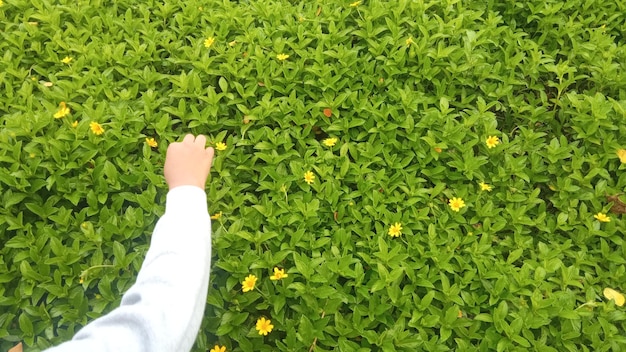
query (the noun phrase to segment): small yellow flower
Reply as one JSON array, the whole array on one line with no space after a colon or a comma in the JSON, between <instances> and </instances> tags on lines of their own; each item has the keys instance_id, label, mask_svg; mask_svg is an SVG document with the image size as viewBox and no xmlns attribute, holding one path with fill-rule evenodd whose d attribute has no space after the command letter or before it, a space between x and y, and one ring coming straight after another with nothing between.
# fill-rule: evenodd
<instances>
[{"instance_id":1,"label":"small yellow flower","mask_svg":"<svg viewBox=\"0 0 626 352\"><path fill-rule=\"evenodd\" d=\"M70 64L73 60L73 58L68 56L67 56L60 61L65 64Z\"/></svg>"},{"instance_id":2,"label":"small yellow flower","mask_svg":"<svg viewBox=\"0 0 626 352\"><path fill-rule=\"evenodd\" d=\"M74 128L76 128L78 125L78 121L75 121L70 125Z\"/></svg>"},{"instance_id":3,"label":"small yellow flower","mask_svg":"<svg viewBox=\"0 0 626 352\"><path fill-rule=\"evenodd\" d=\"M413 37L408 37L410 38L406 39L405 43L407 47L414 43L413 39L411 38Z\"/></svg>"},{"instance_id":4,"label":"small yellow flower","mask_svg":"<svg viewBox=\"0 0 626 352\"><path fill-rule=\"evenodd\" d=\"M626 299L623 294L613 289L609 288L605 288L603 291L604 296L609 300L613 299L614 300L616 305L621 307L622 306L626 303Z\"/></svg>"},{"instance_id":5,"label":"small yellow flower","mask_svg":"<svg viewBox=\"0 0 626 352\"><path fill-rule=\"evenodd\" d=\"M276 267L273 269L274 273L271 277L270 275L270 280L274 280L273 281L282 279L288 277L288 274L286 274L284 269L280 269L277 267Z\"/></svg>"},{"instance_id":6,"label":"small yellow flower","mask_svg":"<svg viewBox=\"0 0 626 352\"><path fill-rule=\"evenodd\" d=\"M500 142L499 138L496 136L489 136L486 141L486 144L488 148L493 148L497 146Z\"/></svg>"},{"instance_id":7,"label":"small yellow flower","mask_svg":"<svg viewBox=\"0 0 626 352\"><path fill-rule=\"evenodd\" d=\"M289 58L290 56L288 54L280 53L282 54L278 54L276 57L278 60L283 61Z\"/></svg>"},{"instance_id":8,"label":"small yellow flower","mask_svg":"<svg viewBox=\"0 0 626 352\"><path fill-rule=\"evenodd\" d=\"M481 189L481 191L490 191L492 190L492 186L483 182L480 182L479 185Z\"/></svg>"},{"instance_id":9,"label":"small yellow flower","mask_svg":"<svg viewBox=\"0 0 626 352\"><path fill-rule=\"evenodd\" d=\"M330 138L324 139L322 143L326 146L329 147L333 147L336 143L338 139L333 137L334 138Z\"/></svg>"},{"instance_id":10,"label":"small yellow flower","mask_svg":"<svg viewBox=\"0 0 626 352\"><path fill-rule=\"evenodd\" d=\"M620 149L616 151L621 163L626 163L626 149Z\"/></svg>"},{"instance_id":11,"label":"small yellow flower","mask_svg":"<svg viewBox=\"0 0 626 352\"><path fill-rule=\"evenodd\" d=\"M99 123L95 122L91 122L90 124L90 128L92 132L96 135L101 135L104 133L104 129L103 128Z\"/></svg>"},{"instance_id":12,"label":"small yellow flower","mask_svg":"<svg viewBox=\"0 0 626 352\"><path fill-rule=\"evenodd\" d=\"M216 220L222 217L223 214L221 210L220 212L215 214L211 216L210 215L210 219Z\"/></svg>"},{"instance_id":13,"label":"small yellow flower","mask_svg":"<svg viewBox=\"0 0 626 352\"><path fill-rule=\"evenodd\" d=\"M69 107L67 107L65 102L60 102L59 106L59 110L54 114L54 118L58 119L70 114L70 110Z\"/></svg>"},{"instance_id":14,"label":"small yellow flower","mask_svg":"<svg viewBox=\"0 0 626 352\"><path fill-rule=\"evenodd\" d=\"M234 40L228 43L229 45L229 46L233 47L238 43L236 42L238 41Z\"/></svg>"},{"instance_id":15,"label":"small yellow flower","mask_svg":"<svg viewBox=\"0 0 626 352\"><path fill-rule=\"evenodd\" d=\"M258 318L256 325L256 330L258 330L259 334L259 335L263 335L265 336L272 331L274 326L271 324L271 320L267 319L267 320L263 317L259 319Z\"/></svg>"},{"instance_id":16,"label":"small yellow flower","mask_svg":"<svg viewBox=\"0 0 626 352\"><path fill-rule=\"evenodd\" d=\"M361 5L362 1L356 1L352 3L351 2L350 7L356 7L360 5Z\"/></svg>"},{"instance_id":17,"label":"small yellow flower","mask_svg":"<svg viewBox=\"0 0 626 352\"><path fill-rule=\"evenodd\" d=\"M209 48L214 44L215 40L215 38L213 37L208 37L204 42L204 44L205 48Z\"/></svg>"},{"instance_id":18,"label":"small yellow flower","mask_svg":"<svg viewBox=\"0 0 626 352\"><path fill-rule=\"evenodd\" d=\"M594 215L594 218L601 222L610 222L610 216L609 218L606 214L599 212L598 214Z\"/></svg>"},{"instance_id":19,"label":"small yellow flower","mask_svg":"<svg viewBox=\"0 0 626 352\"><path fill-rule=\"evenodd\" d=\"M311 171L307 171L306 173L305 171L304 178L305 182L310 185L311 184L314 182L315 176Z\"/></svg>"},{"instance_id":20,"label":"small yellow flower","mask_svg":"<svg viewBox=\"0 0 626 352\"><path fill-rule=\"evenodd\" d=\"M453 198L449 200L449 205L453 211L454 211L458 212L461 208L465 207L465 204L462 198L453 197Z\"/></svg>"},{"instance_id":21,"label":"small yellow flower","mask_svg":"<svg viewBox=\"0 0 626 352\"><path fill-rule=\"evenodd\" d=\"M148 145L153 148L156 148L158 146L158 142L153 138L146 138L145 140Z\"/></svg>"},{"instance_id":22,"label":"small yellow flower","mask_svg":"<svg viewBox=\"0 0 626 352\"><path fill-rule=\"evenodd\" d=\"M84 283L84 279L85 278L81 277L79 279L79 284L83 284Z\"/></svg>"},{"instance_id":23,"label":"small yellow flower","mask_svg":"<svg viewBox=\"0 0 626 352\"><path fill-rule=\"evenodd\" d=\"M214 348L213 348L208 352L226 352L226 347L224 346L215 345Z\"/></svg>"},{"instance_id":24,"label":"small yellow flower","mask_svg":"<svg viewBox=\"0 0 626 352\"><path fill-rule=\"evenodd\" d=\"M254 289L257 278L255 275L251 274L247 276L242 283L242 288L243 292L248 292Z\"/></svg>"},{"instance_id":25,"label":"small yellow flower","mask_svg":"<svg viewBox=\"0 0 626 352\"><path fill-rule=\"evenodd\" d=\"M219 151L223 151L227 149L227 144L226 144L222 142L218 142L215 144L215 148Z\"/></svg>"},{"instance_id":26,"label":"small yellow flower","mask_svg":"<svg viewBox=\"0 0 626 352\"><path fill-rule=\"evenodd\" d=\"M397 222L391 226L388 232L388 234L392 237L398 237L402 234L401 233L402 228L401 223Z\"/></svg>"}]
</instances>

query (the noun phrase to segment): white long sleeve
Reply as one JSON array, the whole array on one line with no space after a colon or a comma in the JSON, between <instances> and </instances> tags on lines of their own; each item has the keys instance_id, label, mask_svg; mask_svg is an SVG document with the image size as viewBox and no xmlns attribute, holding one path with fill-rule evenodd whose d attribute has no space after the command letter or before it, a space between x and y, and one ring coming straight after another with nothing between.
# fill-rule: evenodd
<instances>
[{"instance_id":1,"label":"white long sleeve","mask_svg":"<svg viewBox=\"0 0 626 352\"><path fill-rule=\"evenodd\" d=\"M72 340L47 350L48 352L95 351L147 351L153 352L168 351L189 351L194 343L202 320L208 287L211 253L211 231L205 191L195 186L181 186L168 191L165 214L160 218L153 233L151 244L135 283L123 296L120 307L88 324L77 333Z\"/></svg>"}]
</instances>

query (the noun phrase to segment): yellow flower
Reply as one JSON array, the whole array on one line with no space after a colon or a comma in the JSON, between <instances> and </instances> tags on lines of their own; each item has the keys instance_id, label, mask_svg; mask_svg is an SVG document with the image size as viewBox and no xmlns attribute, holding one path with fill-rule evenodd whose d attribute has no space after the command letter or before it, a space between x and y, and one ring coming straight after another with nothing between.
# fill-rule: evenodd
<instances>
[{"instance_id":1,"label":"yellow flower","mask_svg":"<svg viewBox=\"0 0 626 352\"><path fill-rule=\"evenodd\" d=\"M277 267L276 267L272 270L274 270L274 273L271 277L270 275L270 280L279 280L288 277L288 274L286 274L284 269L280 269Z\"/></svg>"},{"instance_id":2,"label":"yellow flower","mask_svg":"<svg viewBox=\"0 0 626 352\"><path fill-rule=\"evenodd\" d=\"M402 228L401 223L397 222L391 226L388 232L388 234L392 237L398 237L402 234L401 233Z\"/></svg>"},{"instance_id":3,"label":"yellow flower","mask_svg":"<svg viewBox=\"0 0 626 352\"><path fill-rule=\"evenodd\" d=\"M289 55L282 53L280 55L279 53L276 57L278 60L283 61L289 58Z\"/></svg>"},{"instance_id":4,"label":"yellow flower","mask_svg":"<svg viewBox=\"0 0 626 352\"><path fill-rule=\"evenodd\" d=\"M258 318L256 325L256 330L258 330L259 334L259 335L263 335L265 336L272 331L274 326L271 324L271 320L267 320L263 317L259 319Z\"/></svg>"},{"instance_id":5,"label":"yellow flower","mask_svg":"<svg viewBox=\"0 0 626 352\"><path fill-rule=\"evenodd\" d=\"M500 142L499 138L496 136L489 136L486 141L486 144L488 148L492 148L497 146Z\"/></svg>"},{"instance_id":6,"label":"yellow flower","mask_svg":"<svg viewBox=\"0 0 626 352\"><path fill-rule=\"evenodd\" d=\"M74 128L76 128L78 125L78 121L75 121L70 125Z\"/></svg>"},{"instance_id":7,"label":"yellow flower","mask_svg":"<svg viewBox=\"0 0 626 352\"><path fill-rule=\"evenodd\" d=\"M60 102L59 106L59 110L54 114L54 118L58 119L70 114L70 109L67 107L65 102Z\"/></svg>"},{"instance_id":8,"label":"yellow flower","mask_svg":"<svg viewBox=\"0 0 626 352\"><path fill-rule=\"evenodd\" d=\"M228 43L229 45L229 46L233 47L237 44L236 40L234 40Z\"/></svg>"},{"instance_id":9,"label":"yellow flower","mask_svg":"<svg viewBox=\"0 0 626 352\"><path fill-rule=\"evenodd\" d=\"M454 211L458 212L461 208L465 207L465 204L462 198L453 197L453 198L449 200L449 205L453 211Z\"/></svg>"},{"instance_id":10,"label":"yellow flower","mask_svg":"<svg viewBox=\"0 0 626 352\"><path fill-rule=\"evenodd\" d=\"M227 144L226 144L222 142L217 142L215 145L216 149L219 151L223 151L227 149Z\"/></svg>"},{"instance_id":11,"label":"yellow flower","mask_svg":"<svg viewBox=\"0 0 626 352\"><path fill-rule=\"evenodd\" d=\"M594 215L594 218L601 222L610 222L610 216L609 218L606 214L599 212L598 214Z\"/></svg>"},{"instance_id":12,"label":"yellow flower","mask_svg":"<svg viewBox=\"0 0 626 352\"><path fill-rule=\"evenodd\" d=\"M226 352L226 347L224 346L215 345L214 348L213 348L208 352Z\"/></svg>"},{"instance_id":13,"label":"yellow flower","mask_svg":"<svg viewBox=\"0 0 626 352\"><path fill-rule=\"evenodd\" d=\"M315 176L311 171L307 171L306 173L305 171L304 178L305 182L310 185L311 184L314 182Z\"/></svg>"},{"instance_id":14,"label":"yellow flower","mask_svg":"<svg viewBox=\"0 0 626 352\"><path fill-rule=\"evenodd\" d=\"M250 275L246 277L242 283L242 288L243 292L247 292L253 290L255 286L256 280L257 282L257 277L254 275L250 274Z\"/></svg>"},{"instance_id":15,"label":"yellow flower","mask_svg":"<svg viewBox=\"0 0 626 352\"><path fill-rule=\"evenodd\" d=\"M326 138L328 139L324 139L322 143L326 146L329 147L333 147L336 143L338 139L336 138Z\"/></svg>"},{"instance_id":16,"label":"yellow flower","mask_svg":"<svg viewBox=\"0 0 626 352\"><path fill-rule=\"evenodd\" d=\"M92 132L96 135L100 135L104 133L104 129L103 128L99 123L95 122L91 122L90 124L90 128Z\"/></svg>"},{"instance_id":17,"label":"yellow flower","mask_svg":"<svg viewBox=\"0 0 626 352\"><path fill-rule=\"evenodd\" d=\"M146 138L145 140L147 144L151 147L156 148L158 145L157 141L153 138Z\"/></svg>"},{"instance_id":18,"label":"yellow flower","mask_svg":"<svg viewBox=\"0 0 626 352\"><path fill-rule=\"evenodd\" d=\"M60 61L65 64L70 64L73 60L74 59L68 56L67 56Z\"/></svg>"},{"instance_id":19,"label":"yellow flower","mask_svg":"<svg viewBox=\"0 0 626 352\"><path fill-rule=\"evenodd\" d=\"M622 163L626 163L626 149L619 149L618 151L617 149L617 154L621 162Z\"/></svg>"},{"instance_id":20,"label":"yellow flower","mask_svg":"<svg viewBox=\"0 0 626 352\"><path fill-rule=\"evenodd\" d=\"M405 43L407 47L414 43L413 39L411 38L413 37L408 37L410 38L406 39Z\"/></svg>"},{"instance_id":21,"label":"yellow flower","mask_svg":"<svg viewBox=\"0 0 626 352\"><path fill-rule=\"evenodd\" d=\"M479 185L481 189L481 191L490 191L492 190L492 186L483 182L480 182Z\"/></svg>"},{"instance_id":22,"label":"yellow flower","mask_svg":"<svg viewBox=\"0 0 626 352\"><path fill-rule=\"evenodd\" d=\"M350 7L356 7L360 5L361 5L362 1L356 1L352 3L351 2Z\"/></svg>"},{"instance_id":23,"label":"yellow flower","mask_svg":"<svg viewBox=\"0 0 626 352\"><path fill-rule=\"evenodd\" d=\"M222 217L223 214L221 210L220 212L215 214L211 216L210 215L210 219L216 220Z\"/></svg>"},{"instance_id":24,"label":"yellow flower","mask_svg":"<svg viewBox=\"0 0 626 352\"><path fill-rule=\"evenodd\" d=\"M4 5L3 4L3 1L1 0L0 1L0 6Z\"/></svg>"},{"instance_id":25,"label":"yellow flower","mask_svg":"<svg viewBox=\"0 0 626 352\"><path fill-rule=\"evenodd\" d=\"M79 284L83 284L84 283L84 279L85 278L81 277L79 279Z\"/></svg>"},{"instance_id":26,"label":"yellow flower","mask_svg":"<svg viewBox=\"0 0 626 352\"><path fill-rule=\"evenodd\" d=\"M626 300L623 294L613 289L609 288L605 288L603 292L604 296L609 300L613 299L614 300L616 305L621 307L625 304Z\"/></svg>"},{"instance_id":27,"label":"yellow flower","mask_svg":"<svg viewBox=\"0 0 626 352\"><path fill-rule=\"evenodd\" d=\"M215 40L215 38L213 37L208 37L204 42L204 46L207 48L209 48L214 44Z\"/></svg>"}]
</instances>

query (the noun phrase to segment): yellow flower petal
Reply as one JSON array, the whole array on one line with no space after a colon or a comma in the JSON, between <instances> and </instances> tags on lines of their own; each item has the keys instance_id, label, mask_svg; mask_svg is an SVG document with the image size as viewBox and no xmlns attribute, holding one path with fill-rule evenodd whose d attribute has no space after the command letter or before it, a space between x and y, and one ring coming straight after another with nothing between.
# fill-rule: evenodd
<instances>
[{"instance_id":1,"label":"yellow flower petal","mask_svg":"<svg viewBox=\"0 0 626 352\"><path fill-rule=\"evenodd\" d=\"M402 227L401 223L397 222L391 226L388 232L388 234L392 237L399 237L401 234Z\"/></svg>"},{"instance_id":2,"label":"yellow flower petal","mask_svg":"<svg viewBox=\"0 0 626 352\"><path fill-rule=\"evenodd\" d=\"M489 136L485 142L488 148L491 148L489 149L496 147L500 142L499 138L496 136Z\"/></svg>"},{"instance_id":3,"label":"yellow flower petal","mask_svg":"<svg viewBox=\"0 0 626 352\"><path fill-rule=\"evenodd\" d=\"M270 275L270 280L274 281L282 279L288 277L288 274L285 273L285 269L280 269L277 267L276 267L273 269L274 273L271 277Z\"/></svg>"},{"instance_id":4,"label":"yellow flower petal","mask_svg":"<svg viewBox=\"0 0 626 352\"><path fill-rule=\"evenodd\" d=\"M251 274L247 276L242 283L242 291L244 292L248 292L254 289L257 279L258 278L254 275Z\"/></svg>"},{"instance_id":5,"label":"yellow flower petal","mask_svg":"<svg viewBox=\"0 0 626 352\"><path fill-rule=\"evenodd\" d=\"M617 149L617 154L621 162L622 163L626 163L626 149L619 149L618 151Z\"/></svg>"},{"instance_id":6,"label":"yellow flower petal","mask_svg":"<svg viewBox=\"0 0 626 352\"><path fill-rule=\"evenodd\" d=\"M289 58L290 56L286 54L282 53L280 55L279 53L276 57L278 60L283 61Z\"/></svg>"},{"instance_id":7,"label":"yellow flower petal","mask_svg":"<svg viewBox=\"0 0 626 352\"><path fill-rule=\"evenodd\" d=\"M605 288L603 292L604 296L609 300L613 299L614 300L616 305L621 307L622 306L626 303L626 299L623 294L613 289L609 288Z\"/></svg>"},{"instance_id":8,"label":"yellow flower petal","mask_svg":"<svg viewBox=\"0 0 626 352\"><path fill-rule=\"evenodd\" d=\"M323 144L328 147L333 147L336 143L338 139L336 138L327 138L322 141Z\"/></svg>"},{"instance_id":9,"label":"yellow flower petal","mask_svg":"<svg viewBox=\"0 0 626 352\"><path fill-rule=\"evenodd\" d=\"M204 42L204 46L207 48L209 48L214 44L215 40L215 38L213 37L208 37Z\"/></svg>"},{"instance_id":10,"label":"yellow flower petal","mask_svg":"<svg viewBox=\"0 0 626 352\"><path fill-rule=\"evenodd\" d=\"M153 148L156 148L158 146L158 142L153 138L146 138L145 140L148 145Z\"/></svg>"},{"instance_id":11,"label":"yellow flower petal","mask_svg":"<svg viewBox=\"0 0 626 352\"><path fill-rule=\"evenodd\" d=\"M99 123L95 122L91 122L90 124L90 128L92 132L96 135L101 135L104 133L104 129L103 128Z\"/></svg>"},{"instance_id":12,"label":"yellow flower petal","mask_svg":"<svg viewBox=\"0 0 626 352\"><path fill-rule=\"evenodd\" d=\"M449 205L452 210L457 212L460 211L461 208L465 207L465 204L462 198L453 197L453 198L449 200Z\"/></svg>"},{"instance_id":13,"label":"yellow flower petal","mask_svg":"<svg viewBox=\"0 0 626 352\"><path fill-rule=\"evenodd\" d=\"M606 214L599 212L598 214L594 215L594 218L601 222L610 222L610 216L609 218Z\"/></svg>"},{"instance_id":14,"label":"yellow flower petal","mask_svg":"<svg viewBox=\"0 0 626 352\"><path fill-rule=\"evenodd\" d=\"M315 176L311 171L307 171L306 173L305 171L304 178L305 182L310 185L311 184L314 182Z\"/></svg>"},{"instance_id":15,"label":"yellow flower petal","mask_svg":"<svg viewBox=\"0 0 626 352\"><path fill-rule=\"evenodd\" d=\"M218 142L215 144L215 148L219 151L223 151L227 149L227 144L222 142Z\"/></svg>"},{"instance_id":16,"label":"yellow flower petal","mask_svg":"<svg viewBox=\"0 0 626 352\"><path fill-rule=\"evenodd\" d=\"M259 335L263 335L265 336L272 331L274 326L271 324L271 320L263 318L258 319L256 325L256 330L258 330L259 334Z\"/></svg>"}]
</instances>

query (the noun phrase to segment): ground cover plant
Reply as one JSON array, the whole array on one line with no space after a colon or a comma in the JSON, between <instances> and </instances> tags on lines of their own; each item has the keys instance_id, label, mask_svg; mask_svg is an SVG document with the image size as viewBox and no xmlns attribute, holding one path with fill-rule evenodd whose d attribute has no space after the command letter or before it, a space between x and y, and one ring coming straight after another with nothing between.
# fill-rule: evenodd
<instances>
[{"instance_id":1,"label":"ground cover plant","mask_svg":"<svg viewBox=\"0 0 626 352\"><path fill-rule=\"evenodd\" d=\"M67 340L89 321L115 308L139 271L156 220L163 212L167 188L161 175L165 148L185 133L206 134L218 151L207 190L213 222L213 266L205 316L194 351L623 351L626 347L626 258L624 227L626 172L626 5L621 1L578 0L482 1L449 0L383 1L98 1L0 0L0 114L0 351L22 342L28 350L40 350Z\"/></svg>"}]
</instances>

